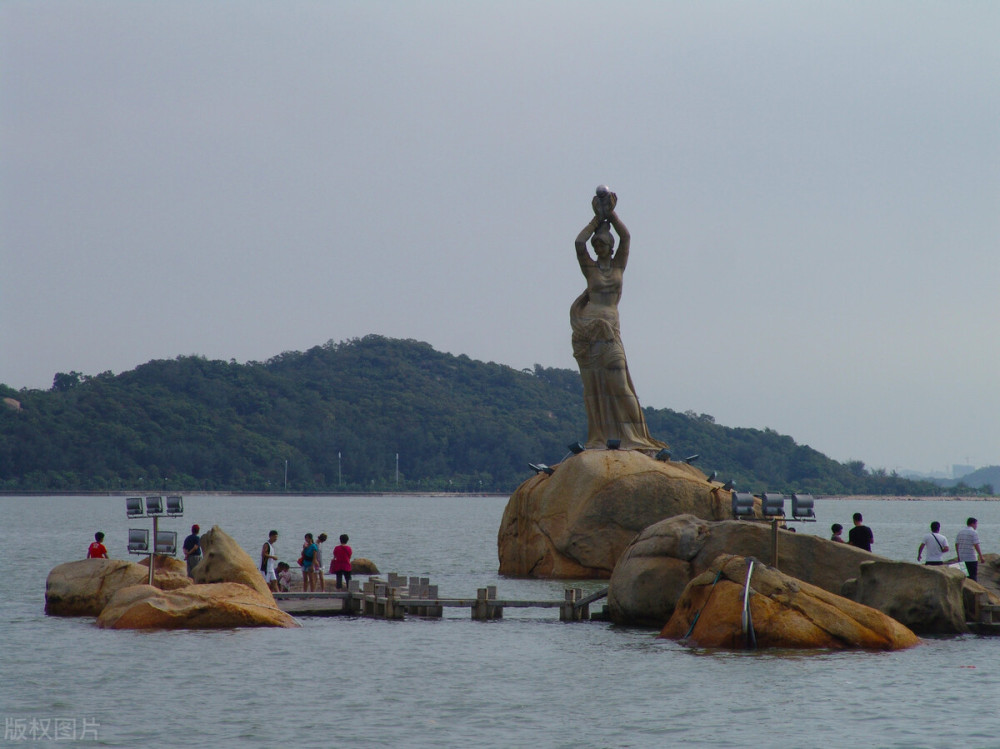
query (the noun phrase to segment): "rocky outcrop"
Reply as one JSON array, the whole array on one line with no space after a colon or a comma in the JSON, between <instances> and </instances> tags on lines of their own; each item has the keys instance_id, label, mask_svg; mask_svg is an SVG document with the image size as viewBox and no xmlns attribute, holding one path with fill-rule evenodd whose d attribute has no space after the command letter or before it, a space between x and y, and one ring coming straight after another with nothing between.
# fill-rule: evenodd
<instances>
[{"instance_id":1,"label":"rocky outcrop","mask_svg":"<svg viewBox=\"0 0 1000 749\"><path fill-rule=\"evenodd\" d=\"M294 618L279 609L270 593L266 596L244 584L236 583L195 584L175 591L164 591L148 585L137 585L120 590L111 599L98 618L97 623L101 628L124 629L200 629L268 626L277 627L299 627Z\"/></svg>"},{"instance_id":2,"label":"rocky outcrop","mask_svg":"<svg viewBox=\"0 0 1000 749\"><path fill-rule=\"evenodd\" d=\"M703 473L687 463L658 461L638 451L593 449L571 456L554 467L551 475L541 471L518 487L507 504L497 538L501 575L549 578L608 578L619 556L638 532L664 518L685 514L708 520L720 520L731 515L731 494L716 483L709 482Z\"/></svg>"},{"instance_id":3,"label":"rocky outcrop","mask_svg":"<svg viewBox=\"0 0 1000 749\"><path fill-rule=\"evenodd\" d=\"M202 561L192 570L192 576L195 583L201 584L231 582L246 585L273 601L273 597L257 564L236 541L215 525L211 530L201 535L200 540L203 556Z\"/></svg>"},{"instance_id":4,"label":"rocky outcrop","mask_svg":"<svg viewBox=\"0 0 1000 749\"><path fill-rule=\"evenodd\" d=\"M926 634L961 634L969 631L968 622L976 621L979 602L984 601L1000 606L1000 598L966 576L965 571L945 566L928 566L906 562L884 561L869 561L862 564L857 578L846 582L843 588L844 595L860 603L875 608L919 633Z\"/></svg>"},{"instance_id":5,"label":"rocky outcrop","mask_svg":"<svg viewBox=\"0 0 1000 749\"><path fill-rule=\"evenodd\" d=\"M371 560L364 558L357 558L351 560L352 571L352 575L375 575L379 574L379 570L376 564Z\"/></svg>"},{"instance_id":6,"label":"rocky outcrop","mask_svg":"<svg viewBox=\"0 0 1000 749\"><path fill-rule=\"evenodd\" d=\"M148 585L149 561L139 564L116 560L90 559L59 565L50 572L46 588L46 612L55 615L97 615L99 627L134 629L175 628L223 628L249 626L299 626L293 618L279 609L254 562L236 542L216 526L200 538L205 555L194 571L195 581L186 577L186 563L172 558L157 556L154 563L154 586Z\"/></svg>"},{"instance_id":7,"label":"rocky outcrop","mask_svg":"<svg viewBox=\"0 0 1000 749\"><path fill-rule=\"evenodd\" d=\"M682 591L691 579L705 571L720 554L733 554L771 561L772 529L770 524L731 520L710 522L688 514L660 521L642 531L623 553L611 576L608 598L610 618L617 623L661 628L669 618ZM879 557L849 545L832 542L822 538L778 529L778 568L786 574L839 595L845 581L856 576L862 563Z\"/></svg>"},{"instance_id":8,"label":"rocky outcrop","mask_svg":"<svg viewBox=\"0 0 1000 749\"><path fill-rule=\"evenodd\" d=\"M148 582L149 572L148 565L113 559L84 559L58 565L50 571L46 581L45 604L45 613L54 616L97 616L116 592L124 588ZM191 582L183 571L179 574L168 565L160 564L159 557L154 572L154 584L157 588L174 589L189 586Z\"/></svg>"},{"instance_id":9,"label":"rocky outcrop","mask_svg":"<svg viewBox=\"0 0 1000 749\"><path fill-rule=\"evenodd\" d=\"M763 564L755 563L750 585L748 626L744 627L743 608L748 559L742 556L721 555L686 587L660 637L681 640L692 647L843 649L896 650L911 647L919 643L917 636L903 625L881 612L791 577Z\"/></svg>"}]
</instances>

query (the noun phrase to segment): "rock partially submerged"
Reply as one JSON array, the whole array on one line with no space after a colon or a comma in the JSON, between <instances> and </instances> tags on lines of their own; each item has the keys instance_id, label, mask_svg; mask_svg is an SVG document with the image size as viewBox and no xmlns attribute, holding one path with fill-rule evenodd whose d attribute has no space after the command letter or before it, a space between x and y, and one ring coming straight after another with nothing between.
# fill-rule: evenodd
<instances>
[{"instance_id":1,"label":"rock partially submerged","mask_svg":"<svg viewBox=\"0 0 1000 749\"><path fill-rule=\"evenodd\" d=\"M967 578L964 571L946 566L930 566L904 562L879 560L864 562L860 567L858 578L845 582L843 593L846 597L881 611L921 634L961 634L970 631L968 622L975 621L979 602L983 601L996 605L1000 604L1000 598L978 583Z\"/></svg>"},{"instance_id":2,"label":"rock partially submerged","mask_svg":"<svg viewBox=\"0 0 1000 749\"><path fill-rule=\"evenodd\" d=\"M748 633L752 631L755 648L768 648L897 650L911 647L921 642L913 632L886 614L791 577L760 563L755 564L750 584L749 608L749 628L743 625L744 586L749 562L744 556L721 555L685 588L670 619L661 632L660 637L681 640L690 646L741 649L749 647Z\"/></svg>"},{"instance_id":3,"label":"rock partially submerged","mask_svg":"<svg viewBox=\"0 0 1000 749\"><path fill-rule=\"evenodd\" d=\"M293 617L279 609L270 593L266 596L244 584L231 583L198 584L172 591L164 591L148 585L137 585L118 591L101 612L97 620L98 627L118 629L195 629L269 626L274 627L300 627Z\"/></svg>"},{"instance_id":4,"label":"rock partially submerged","mask_svg":"<svg viewBox=\"0 0 1000 749\"><path fill-rule=\"evenodd\" d=\"M614 569L609 586L608 602L611 619L617 623L660 628L669 619L680 596L691 579L708 569L720 554L736 554L770 561L771 556L772 530L769 524L730 520L711 522L692 515L681 515L663 520L646 528L628 545ZM835 543L819 537L778 530L779 569L794 577L839 595L845 581L857 577L860 566L865 561L879 559L874 555L847 544Z\"/></svg>"},{"instance_id":5,"label":"rock partially submerged","mask_svg":"<svg viewBox=\"0 0 1000 749\"><path fill-rule=\"evenodd\" d=\"M149 571L148 562L142 565L118 560L90 559L59 565L50 572L46 588L46 613L57 615L96 615L100 627L134 629L223 628L255 626L299 627L295 619L279 609L254 562L238 544L217 526L201 537L205 556L193 572L195 581L185 577L186 565L179 560L157 556L154 565L154 586L147 585Z\"/></svg>"},{"instance_id":6,"label":"rock partially submerged","mask_svg":"<svg viewBox=\"0 0 1000 749\"><path fill-rule=\"evenodd\" d=\"M110 559L84 559L58 565L50 571L46 581L45 604L45 613L52 616L97 616L116 592L124 588L148 582L149 573L148 564L138 564L124 560ZM164 589L176 589L190 585L192 581L169 565L162 565L158 562L154 570L154 586Z\"/></svg>"},{"instance_id":7,"label":"rock partially submerged","mask_svg":"<svg viewBox=\"0 0 1000 749\"><path fill-rule=\"evenodd\" d=\"M353 575L375 575L379 574L379 570L377 566L373 561L366 558L358 558L351 560L352 572Z\"/></svg>"},{"instance_id":8,"label":"rock partially submerged","mask_svg":"<svg viewBox=\"0 0 1000 749\"><path fill-rule=\"evenodd\" d=\"M726 518L731 514L731 494L691 465L681 462L657 461L635 450L593 450L571 456L556 466L551 475L542 471L518 487L508 502L498 535L498 552L501 575L548 578L608 578L620 554L639 531L661 519L686 513L707 520Z\"/></svg>"}]
</instances>

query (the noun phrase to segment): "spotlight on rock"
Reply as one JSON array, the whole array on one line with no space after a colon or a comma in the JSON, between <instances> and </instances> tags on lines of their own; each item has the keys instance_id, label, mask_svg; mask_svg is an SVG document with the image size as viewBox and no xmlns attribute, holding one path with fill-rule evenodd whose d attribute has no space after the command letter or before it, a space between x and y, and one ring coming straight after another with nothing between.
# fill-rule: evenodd
<instances>
[{"instance_id":1,"label":"spotlight on rock","mask_svg":"<svg viewBox=\"0 0 1000 749\"><path fill-rule=\"evenodd\" d=\"M683 462L690 464L694 463L695 461L699 459L700 455L701 454L696 454L686 457Z\"/></svg>"},{"instance_id":2,"label":"spotlight on rock","mask_svg":"<svg viewBox=\"0 0 1000 749\"><path fill-rule=\"evenodd\" d=\"M616 450L620 449L621 443L621 439L608 439L606 443L607 449L612 450Z\"/></svg>"},{"instance_id":3,"label":"spotlight on rock","mask_svg":"<svg viewBox=\"0 0 1000 749\"><path fill-rule=\"evenodd\" d=\"M655 459L662 462L669 462L671 458L671 452L666 448L662 448L655 454Z\"/></svg>"},{"instance_id":4,"label":"spotlight on rock","mask_svg":"<svg viewBox=\"0 0 1000 749\"><path fill-rule=\"evenodd\" d=\"M574 454L578 454L582 453L585 449L584 445L581 442L577 441L568 445L567 448L570 452Z\"/></svg>"},{"instance_id":5,"label":"spotlight on rock","mask_svg":"<svg viewBox=\"0 0 1000 749\"><path fill-rule=\"evenodd\" d=\"M532 463L528 463L529 467L533 469L536 474L545 472L544 473L551 476L554 472L553 468L543 463L536 464Z\"/></svg>"}]
</instances>

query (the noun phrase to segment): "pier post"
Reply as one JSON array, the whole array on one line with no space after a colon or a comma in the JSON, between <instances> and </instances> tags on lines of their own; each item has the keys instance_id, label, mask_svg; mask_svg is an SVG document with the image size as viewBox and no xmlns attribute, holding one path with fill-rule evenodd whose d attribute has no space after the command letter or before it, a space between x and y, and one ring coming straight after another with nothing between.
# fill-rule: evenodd
<instances>
[{"instance_id":1,"label":"pier post","mask_svg":"<svg viewBox=\"0 0 1000 749\"><path fill-rule=\"evenodd\" d=\"M565 598L564 602L560 607L560 621L569 622L581 621L589 618L589 604L580 606L575 605L584 599L582 588L567 588L565 591Z\"/></svg>"},{"instance_id":2,"label":"pier post","mask_svg":"<svg viewBox=\"0 0 1000 749\"><path fill-rule=\"evenodd\" d=\"M483 620L498 619L502 618L502 607L490 602L496 600L496 586L489 586L486 588L477 589L477 598L475 603L472 608L472 616L473 620Z\"/></svg>"}]
</instances>

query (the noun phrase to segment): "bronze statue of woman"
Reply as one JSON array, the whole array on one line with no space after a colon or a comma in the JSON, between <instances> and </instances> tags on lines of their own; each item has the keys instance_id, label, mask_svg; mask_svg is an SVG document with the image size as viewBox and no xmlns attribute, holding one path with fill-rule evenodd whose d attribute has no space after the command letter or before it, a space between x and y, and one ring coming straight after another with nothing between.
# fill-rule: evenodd
<instances>
[{"instance_id":1,"label":"bronze statue of woman","mask_svg":"<svg viewBox=\"0 0 1000 749\"><path fill-rule=\"evenodd\" d=\"M587 281L587 288L573 303L570 311L573 351L581 373L588 424L587 448L604 447L609 439L620 440L621 449L658 450L666 445L650 436L629 373L619 327L618 304L621 298L623 274L628 260L630 234L615 211L618 197L602 184L592 202L595 216L579 234L575 244L580 268ZM615 253L612 226L619 237L619 247ZM597 260L588 253L586 245L589 238Z\"/></svg>"}]
</instances>

